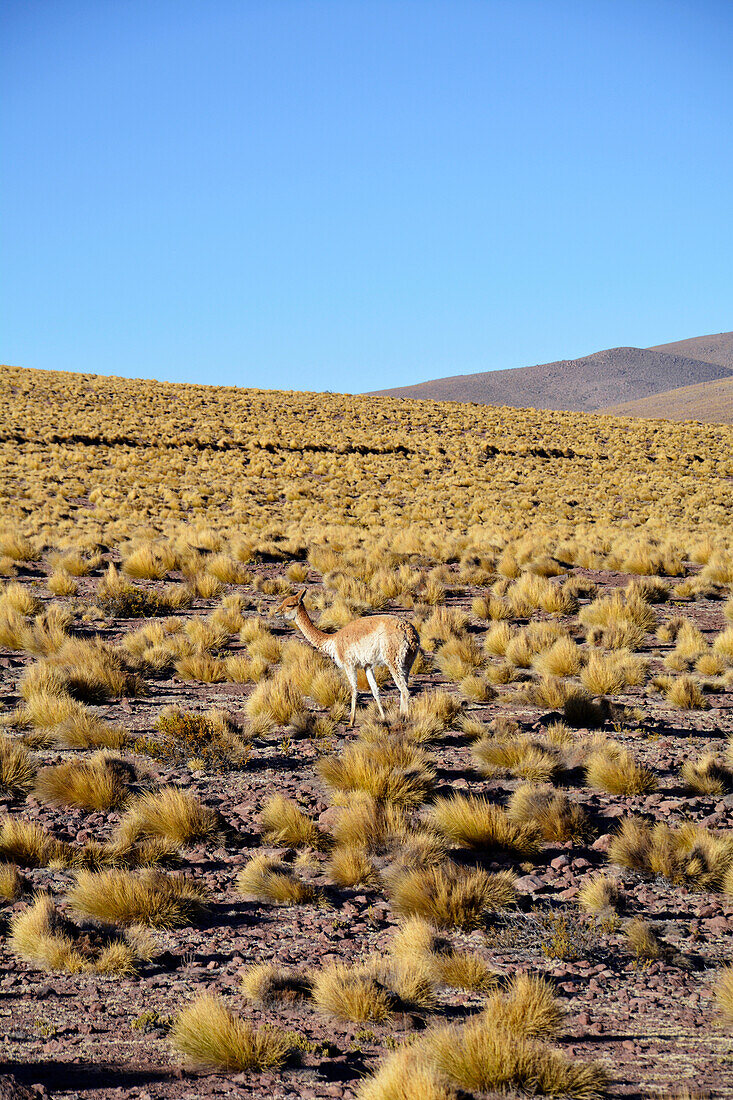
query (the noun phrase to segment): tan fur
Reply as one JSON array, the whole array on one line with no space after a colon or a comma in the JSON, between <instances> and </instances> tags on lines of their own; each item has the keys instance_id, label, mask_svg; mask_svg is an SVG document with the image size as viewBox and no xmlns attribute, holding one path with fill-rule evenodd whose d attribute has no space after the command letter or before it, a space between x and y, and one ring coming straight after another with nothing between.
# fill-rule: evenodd
<instances>
[{"instance_id":1,"label":"tan fur","mask_svg":"<svg viewBox=\"0 0 733 1100\"><path fill-rule=\"evenodd\" d=\"M413 625L390 615L369 616L353 621L334 634L328 634L318 629L311 620L303 604L304 589L298 595L285 598L275 611L290 621L294 621L310 644L333 660L346 674L352 693L350 724L354 726L357 695L357 668L364 668L373 695L382 718L385 718L373 670L376 664L384 664L389 670L400 693L400 712L405 716L408 712L409 696L408 677L419 648L419 637Z\"/></svg>"}]
</instances>

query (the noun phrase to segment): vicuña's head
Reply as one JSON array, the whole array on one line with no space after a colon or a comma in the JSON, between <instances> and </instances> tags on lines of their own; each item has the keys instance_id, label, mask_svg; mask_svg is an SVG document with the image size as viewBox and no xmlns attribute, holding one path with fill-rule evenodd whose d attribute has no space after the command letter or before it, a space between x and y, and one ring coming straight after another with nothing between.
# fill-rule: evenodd
<instances>
[{"instance_id":1,"label":"vicu\u00f1a's head","mask_svg":"<svg viewBox=\"0 0 733 1100\"><path fill-rule=\"evenodd\" d=\"M284 598L274 611L274 615L279 615L288 620L294 620L306 594L306 589L302 589L298 594Z\"/></svg>"}]
</instances>

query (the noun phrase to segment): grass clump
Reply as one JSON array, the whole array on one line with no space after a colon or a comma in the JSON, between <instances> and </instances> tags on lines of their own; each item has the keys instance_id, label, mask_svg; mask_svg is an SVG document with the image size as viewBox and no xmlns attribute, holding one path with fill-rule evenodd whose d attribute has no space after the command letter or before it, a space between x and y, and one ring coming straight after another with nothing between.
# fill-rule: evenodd
<instances>
[{"instance_id":1,"label":"grass clump","mask_svg":"<svg viewBox=\"0 0 733 1100\"><path fill-rule=\"evenodd\" d=\"M129 806L118 827L118 837L128 843L134 843L141 839L160 839L179 846L220 837L221 823L217 813L200 802L193 793L168 786L141 795Z\"/></svg>"},{"instance_id":2,"label":"grass clump","mask_svg":"<svg viewBox=\"0 0 733 1100\"><path fill-rule=\"evenodd\" d=\"M203 886L181 875L174 876L151 870L135 874L126 870L107 870L99 872L82 871L78 873L75 884L69 892L67 900L76 912L107 923L140 924L158 928L174 928L189 924L196 920L206 906L209 894Z\"/></svg>"},{"instance_id":3,"label":"grass clump","mask_svg":"<svg viewBox=\"0 0 733 1100\"><path fill-rule=\"evenodd\" d=\"M21 897L26 885L26 881L14 864L7 864L5 865L0 865L0 899L7 901L14 901Z\"/></svg>"},{"instance_id":4,"label":"grass clump","mask_svg":"<svg viewBox=\"0 0 733 1100\"><path fill-rule=\"evenodd\" d=\"M317 972L312 979L312 1000L321 1010L342 1019L360 1022L369 1021L382 1023L389 1019L395 1009L395 997L364 968L352 968L342 963L335 963Z\"/></svg>"},{"instance_id":5,"label":"grass clump","mask_svg":"<svg viewBox=\"0 0 733 1100\"><path fill-rule=\"evenodd\" d=\"M276 794L267 799L259 815L259 819L264 839L274 845L290 847L310 847L316 849L322 849L328 846L328 839L312 819L305 814L293 801Z\"/></svg>"},{"instance_id":6,"label":"grass clump","mask_svg":"<svg viewBox=\"0 0 733 1100\"><path fill-rule=\"evenodd\" d=\"M23 746L14 741L6 735L0 733L0 791L9 794L14 797L25 793L32 786L36 773L36 769L31 756Z\"/></svg>"},{"instance_id":7,"label":"grass clump","mask_svg":"<svg viewBox=\"0 0 733 1100\"><path fill-rule=\"evenodd\" d=\"M563 792L557 790L548 784L537 785L524 783L513 792L507 808L507 813L509 820L519 825L530 825L537 829L544 840L550 842L581 841L587 838L592 832L586 811Z\"/></svg>"},{"instance_id":8,"label":"grass clump","mask_svg":"<svg viewBox=\"0 0 733 1100\"><path fill-rule=\"evenodd\" d=\"M705 754L698 762L686 761L681 771L681 777L686 787L693 793L705 795L724 795L733 791L733 768L717 760L714 754Z\"/></svg>"},{"instance_id":9,"label":"grass clump","mask_svg":"<svg viewBox=\"0 0 733 1100\"><path fill-rule=\"evenodd\" d=\"M473 928L482 925L486 913L508 907L515 902L514 875L506 870L493 875L481 870L468 870L449 864L421 869L396 870L389 883L391 903L396 913L403 916L420 916L439 927Z\"/></svg>"},{"instance_id":10,"label":"grass clump","mask_svg":"<svg viewBox=\"0 0 733 1100\"><path fill-rule=\"evenodd\" d=\"M488 999L483 1011L486 1021L515 1035L530 1038L551 1038L558 1032L564 1013L553 994L551 986L541 977L525 973L520 973L511 978L504 990L494 992Z\"/></svg>"},{"instance_id":11,"label":"grass clump","mask_svg":"<svg viewBox=\"0 0 733 1100\"><path fill-rule=\"evenodd\" d=\"M318 764L318 772L329 786L341 791L363 791L378 800L406 806L420 805L432 790L435 772L425 752L405 740L384 741L377 743L354 743L338 756L322 758Z\"/></svg>"},{"instance_id":12,"label":"grass clump","mask_svg":"<svg viewBox=\"0 0 733 1100\"><path fill-rule=\"evenodd\" d=\"M286 675L281 673L272 679L260 682L251 693L245 706L245 710L249 718L261 722L269 729L285 726L305 710L304 698L302 694Z\"/></svg>"},{"instance_id":13,"label":"grass clump","mask_svg":"<svg viewBox=\"0 0 733 1100\"><path fill-rule=\"evenodd\" d=\"M428 1057L449 1082L462 1089L472 1092L504 1092L512 1089L540 1095L565 1095L578 1098L594 1097L602 1094L606 1079L604 1071L596 1064L580 1064L572 1062L562 1054L536 1042L517 1036L506 1028L493 1026L492 1021L483 1013L461 1027L451 1026L436 1028L424 1040Z\"/></svg>"},{"instance_id":14,"label":"grass clump","mask_svg":"<svg viewBox=\"0 0 733 1100\"><path fill-rule=\"evenodd\" d=\"M663 953L663 947L652 927L649 923L640 918L634 918L626 923L624 930L628 942L636 957L651 960L659 959Z\"/></svg>"},{"instance_id":15,"label":"grass clump","mask_svg":"<svg viewBox=\"0 0 733 1100\"><path fill-rule=\"evenodd\" d=\"M31 868L48 866L53 861L65 862L69 856L70 847L54 838L43 826L35 822L7 816L0 820L0 860Z\"/></svg>"},{"instance_id":16,"label":"grass clump","mask_svg":"<svg viewBox=\"0 0 733 1100\"><path fill-rule=\"evenodd\" d=\"M585 766L586 780L591 787L609 794L628 795L647 793L656 789L658 781L654 773L639 764L630 752L610 743L602 749L590 755Z\"/></svg>"},{"instance_id":17,"label":"grass clump","mask_svg":"<svg viewBox=\"0 0 733 1100\"><path fill-rule=\"evenodd\" d=\"M472 752L477 768L481 774L490 778L507 775L534 781L546 782L556 777L562 764L559 754L554 748L526 735L485 737L474 744Z\"/></svg>"},{"instance_id":18,"label":"grass clump","mask_svg":"<svg viewBox=\"0 0 733 1100\"><path fill-rule=\"evenodd\" d=\"M291 872L285 864L269 858L262 853L251 859L247 865L241 870L237 878L237 888L242 895L251 899L283 905L307 904L320 900L320 892L314 887L304 882Z\"/></svg>"},{"instance_id":19,"label":"grass clump","mask_svg":"<svg viewBox=\"0 0 733 1100\"><path fill-rule=\"evenodd\" d=\"M704 696L698 683L693 677L684 675L673 680L665 692L665 697L668 702L681 709L705 709L708 705L707 701Z\"/></svg>"},{"instance_id":20,"label":"grass clump","mask_svg":"<svg viewBox=\"0 0 733 1100\"><path fill-rule=\"evenodd\" d=\"M261 1005L268 1005L281 1000L291 1000L311 993L312 983L301 975L270 963L263 963L250 966L243 972L241 980L241 990L251 1002Z\"/></svg>"},{"instance_id":21,"label":"grass clump","mask_svg":"<svg viewBox=\"0 0 733 1100\"><path fill-rule=\"evenodd\" d=\"M578 894L579 907L586 912L594 914L614 912L621 906L623 898L618 882L601 873L585 877Z\"/></svg>"},{"instance_id":22,"label":"grass clump","mask_svg":"<svg viewBox=\"0 0 733 1100\"><path fill-rule=\"evenodd\" d=\"M39 772L35 783L34 794L39 800L50 805L75 807L91 811L101 811L119 807L124 804L129 795L129 782L134 773L129 765L102 752L94 755L89 761L70 760L58 765L46 767Z\"/></svg>"},{"instance_id":23,"label":"grass clump","mask_svg":"<svg viewBox=\"0 0 733 1100\"><path fill-rule=\"evenodd\" d=\"M387 1057L373 1075L362 1080L358 1086L357 1095L358 1100L422 1100L453 1100L458 1095L435 1065L425 1060L424 1053L419 1044L403 1047Z\"/></svg>"},{"instance_id":24,"label":"grass clump","mask_svg":"<svg viewBox=\"0 0 733 1100\"><path fill-rule=\"evenodd\" d=\"M131 975L138 971L140 961L150 959L155 949L150 939L134 930L125 938L98 931L82 930L62 916L49 896L42 895L11 921L9 946L13 954L45 970L75 973L89 973Z\"/></svg>"},{"instance_id":25,"label":"grass clump","mask_svg":"<svg viewBox=\"0 0 733 1100\"><path fill-rule=\"evenodd\" d=\"M652 827L641 819L632 817L625 820L609 845L608 858L612 863L649 874L661 874L676 884L689 886L694 889L733 892L733 877L730 870L733 865L733 839L689 823L675 829L661 823Z\"/></svg>"},{"instance_id":26,"label":"grass clump","mask_svg":"<svg viewBox=\"0 0 733 1100\"><path fill-rule=\"evenodd\" d=\"M717 1008L725 1024L729 1027L733 1027L733 966L727 966L721 972L715 986L715 997Z\"/></svg>"},{"instance_id":27,"label":"grass clump","mask_svg":"<svg viewBox=\"0 0 733 1100\"><path fill-rule=\"evenodd\" d=\"M203 993L175 1017L169 1038L174 1050L184 1055L195 1065L203 1068L239 1072L280 1067L285 1063L293 1047L292 1039L279 1029L271 1027L256 1029L248 1022L228 1010L220 997Z\"/></svg>"},{"instance_id":28,"label":"grass clump","mask_svg":"<svg viewBox=\"0 0 733 1100\"><path fill-rule=\"evenodd\" d=\"M525 858L537 853L542 845L539 834L532 824L518 823L511 820L502 808L492 804L485 798L470 796L454 795L449 798L438 798L430 809L430 822L446 839L459 846L468 848L492 850L511 853Z\"/></svg>"}]
</instances>

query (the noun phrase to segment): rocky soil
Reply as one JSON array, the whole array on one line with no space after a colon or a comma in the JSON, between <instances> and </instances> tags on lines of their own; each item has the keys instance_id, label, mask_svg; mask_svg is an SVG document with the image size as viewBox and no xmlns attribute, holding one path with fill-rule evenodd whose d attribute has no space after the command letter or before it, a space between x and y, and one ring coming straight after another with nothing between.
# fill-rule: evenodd
<instances>
[{"instance_id":1,"label":"rocky soil","mask_svg":"<svg viewBox=\"0 0 733 1100\"><path fill-rule=\"evenodd\" d=\"M235 892L236 873L262 845L255 818L265 798L275 791L294 798L326 825L333 810L314 764L324 753L338 751L353 735L343 726L327 742L284 730L256 740L244 767L211 774L144 761L153 781L187 787L220 813L232 831L222 847L197 846L185 852L182 867L210 888L214 903L201 925L159 934L160 955L135 978L45 973L19 961L0 942L1 1096L101 1100L226 1096L258 1098L353 1098L359 1078L385 1053L434 1018L459 1019L481 1004L480 996L441 990L438 1012L399 1016L387 1025L344 1023L324 1016L302 999L267 1009L254 1008L239 990L240 972L251 963L273 961L303 969L383 951L398 922L382 890L333 888L316 865L311 880L323 886L326 904L285 908L245 901ZM568 793L591 813L595 832L586 845L547 845L540 858L517 867L519 905L471 933L453 933L452 943L479 951L501 974L527 968L548 975L568 1013L558 1046L582 1059L600 1059L610 1074L610 1097L663 1096L687 1086L702 1094L733 1097L733 1040L716 1015L711 989L720 967L733 961L733 899L615 869L627 895L626 916L640 915L653 924L665 948L658 962L635 958L620 927L579 913L576 897L584 878L608 866L607 845L620 818L634 812L674 825L691 821L717 829L733 829L733 796L691 796L680 783L681 764L710 750L720 753L733 730L733 692L710 696L710 709L689 712L671 708L660 695L638 687L613 699L621 707L638 708L638 719L609 722L605 730L659 775L659 787L653 794L619 798L576 786ZM271 1022L296 1032L305 1039L298 1063L276 1073L232 1074L194 1072L168 1046L170 1018L195 994L205 990L224 995L229 1006L257 1024ZM150 679L147 694L98 708L101 713L132 731L151 732L159 709L172 702L193 711L218 706L243 724L248 685L209 685ZM489 793L502 803L519 781L483 779L473 767L469 740L456 730L432 746L438 765L438 792ZM0 811L42 822L63 840L107 839L120 815L53 809L28 799L4 799ZM465 705L471 715L484 720L509 715L526 731L541 730L559 715L515 702L512 685L493 703ZM699 600L659 606L660 618L681 613L693 619L709 637L724 627L721 602ZM18 704L16 684L29 657L0 650L2 697L6 709ZM33 889L49 889L60 898L74 877L68 870L37 869L24 872ZM627 575L575 570L606 588L626 585ZM414 694L442 682L437 672L413 677ZM3 906L2 925L28 902L26 897ZM39 763L56 762L75 754L42 749ZM113 623L110 639L139 625L139 620ZM199 600L191 614L204 614L215 602ZM448 601L469 607L474 591ZM31 565L25 579L37 579Z\"/></svg>"}]
</instances>

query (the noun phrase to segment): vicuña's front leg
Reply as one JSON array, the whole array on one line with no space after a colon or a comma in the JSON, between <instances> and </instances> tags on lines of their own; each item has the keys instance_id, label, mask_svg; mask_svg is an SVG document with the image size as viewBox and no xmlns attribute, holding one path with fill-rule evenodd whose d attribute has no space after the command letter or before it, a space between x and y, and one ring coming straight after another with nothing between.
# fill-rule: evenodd
<instances>
[{"instance_id":1,"label":"vicu\u00f1a's front leg","mask_svg":"<svg viewBox=\"0 0 733 1100\"><path fill-rule=\"evenodd\" d=\"M366 665L365 672L371 691L376 703L381 719L385 721L385 714L381 702L377 683L372 668Z\"/></svg>"}]
</instances>

